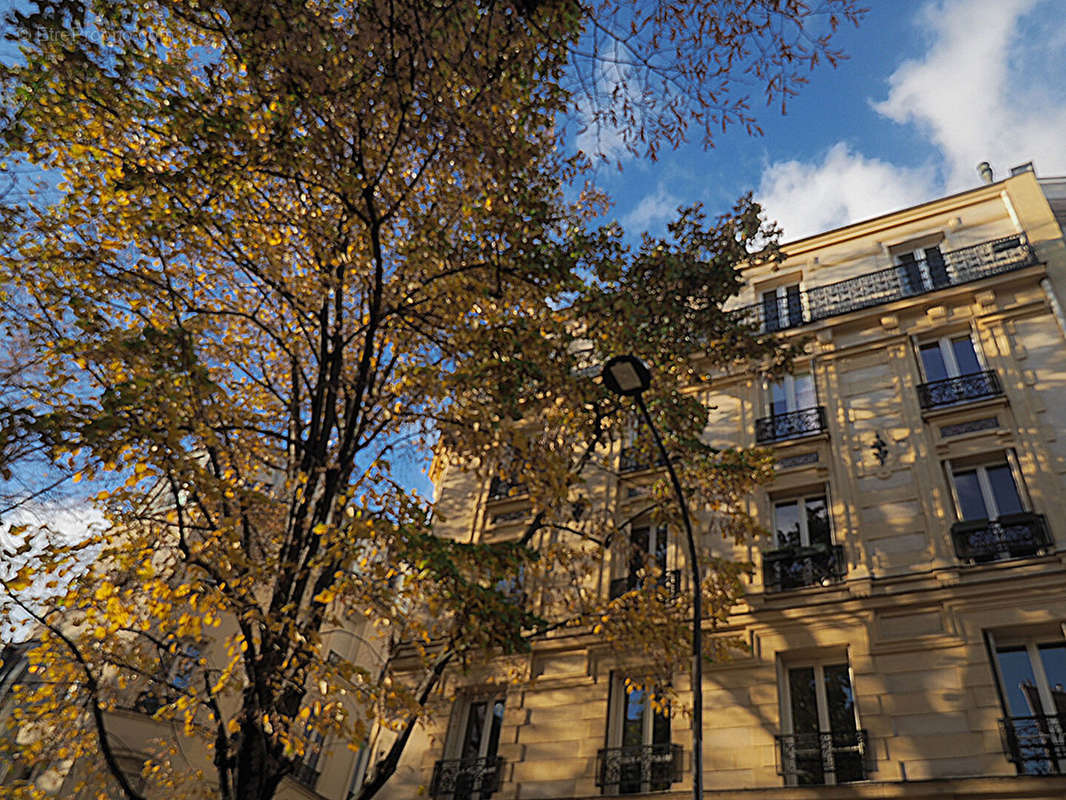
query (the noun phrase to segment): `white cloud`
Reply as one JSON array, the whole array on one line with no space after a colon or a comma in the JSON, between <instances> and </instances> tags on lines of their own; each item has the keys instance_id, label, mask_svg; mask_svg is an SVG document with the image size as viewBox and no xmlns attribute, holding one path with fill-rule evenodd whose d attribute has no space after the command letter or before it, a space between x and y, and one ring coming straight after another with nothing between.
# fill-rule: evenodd
<instances>
[{"instance_id":1,"label":"white cloud","mask_svg":"<svg viewBox=\"0 0 1066 800\"><path fill-rule=\"evenodd\" d=\"M1065 26L1060 0L942 0L923 6L916 22L932 34L930 46L921 57L904 62L890 77L888 97L873 107L894 122L915 124L943 153L947 192L974 185L976 164L987 159L993 164L997 178L1005 176L1009 167L1032 159L1043 175L1066 171L1066 151L1061 143L1066 126L1066 72L1063 68Z\"/></svg>"},{"instance_id":2,"label":"white cloud","mask_svg":"<svg viewBox=\"0 0 1066 800\"><path fill-rule=\"evenodd\" d=\"M935 0L921 7L915 17L916 42L924 30L927 47L920 56L903 62L888 78L888 97L871 105L879 114L896 123L914 126L940 154L937 162L910 169L868 156L839 141L819 160L774 162L765 168L757 195L770 217L780 221L790 240L978 185L976 164L987 159L992 165L997 179L1007 176L1010 167L1032 160L1040 175L1066 174L1066 68L1066 20L1061 13L1061 0Z\"/></svg>"},{"instance_id":3,"label":"white cloud","mask_svg":"<svg viewBox=\"0 0 1066 800\"><path fill-rule=\"evenodd\" d=\"M663 226L677 216L677 210L683 201L668 192L664 184L660 183L654 192L645 196L631 211L626 214L622 221L627 233L635 237L644 232L648 232L654 235L661 234Z\"/></svg>"},{"instance_id":4,"label":"white cloud","mask_svg":"<svg viewBox=\"0 0 1066 800\"><path fill-rule=\"evenodd\" d=\"M935 194L931 173L924 169L905 169L875 158L867 158L851 149L846 143L838 142L831 147L820 161L805 162L794 160L771 164L764 170L756 198L763 206L765 213L783 227L785 240L793 240L898 208L905 207Z\"/></svg>"}]
</instances>

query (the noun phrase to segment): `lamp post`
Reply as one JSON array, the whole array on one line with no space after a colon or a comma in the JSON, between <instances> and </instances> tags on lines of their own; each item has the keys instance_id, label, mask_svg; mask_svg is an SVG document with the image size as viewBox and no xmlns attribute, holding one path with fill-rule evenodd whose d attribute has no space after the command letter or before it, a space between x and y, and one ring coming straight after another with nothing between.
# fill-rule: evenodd
<instances>
[{"instance_id":1,"label":"lamp post","mask_svg":"<svg viewBox=\"0 0 1066 800\"><path fill-rule=\"evenodd\" d=\"M607 361L602 370L602 380L609 390L621 396L634 398L644 420L651 432L670 477L678 499L687 540L694 593L693 604L692 658L693 708L692 722L693 744L693 796L695 800L702 800L703 790L702 704L702 582L696 547L687 504L681 485L658 431L643 400L642 393L649 388L651 381L650 371L637 357L630 355L615 356Z\"/></svg>"}]
</instances>

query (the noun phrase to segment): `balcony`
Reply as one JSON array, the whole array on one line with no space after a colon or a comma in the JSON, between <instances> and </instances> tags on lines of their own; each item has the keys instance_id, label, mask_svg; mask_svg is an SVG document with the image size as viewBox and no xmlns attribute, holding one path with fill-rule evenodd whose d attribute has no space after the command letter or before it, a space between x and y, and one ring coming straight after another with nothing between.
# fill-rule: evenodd
<instances>
[{"instance_id":1,"label":"balcony","mask_svg":"<svg viewBox=\"0 0 1066 800\"><path fill-rule=\"evenodd\" d=\"M631 591L639 589L642 585L644 580L642 576L632 574L615 579L612 579L609 585L609 599L613 600ZM662 573L655 581L656 586L665 589L672 597L680 593L680 570L669 570Z\"/></svg>"},{"instance_id":2,"label":"balcony","mask_svg":"<svg viewBox=\"0 0 1066 800\"><path fill-rule=\"evenodd\" d=\"M823 406L814 407L761 418L755 421L756 442L760 444L797 438L823 433L827 427L825 410Z\"/></svg>"},{"instance_id":3,"label":"balcony","mask_svg":"<svg viewBox=\"0 0 1066 800\"><path fill-rule=\"evenodd\" d=\"M488 496L489 501L501 500L525 494L527 492L527 488L525 484L514 480L507 480L494 476L491 481Z\"/></svg>"},{"instance_id":4,"label":"balcony","mask_svg":"<svg viewBox=\"0 0 1066 800\"><path fill-rule=\"evenodd\" d=\"M811 289L799 293L798 304L793 300L786 315L774 314L768 320L763 303L737 309L738 317L766 332L792 328L835 316L1016 270L1036 263L1035 253L1022 235L1017 235L993 240L941 254L943 263L910 262Z\"/></svg>"},{"instance_id":5,"label":"balcony","mask_svg":"<svg viewBox=\"0 0 1066 800\"><path fill-rule=\"evenodd\" d=\"M825 585L842 580L846 573L846 564L842 545L815 545L783 548L765 553L763 557L763 577L764 591L768 593L786 591L810 586Z\"/></svg>"},{"instance_id":6,"label":"balcony","mask_svg":"<svg viewBox=\"0 0 1066 800\"><path fill-rule=\"evenodd\" d=\"M683 769L683 751L680 745L665 743L600 749L597 756L596 783L607 794L633 794L670 789L671 784L681 781Z\"/></svg>"},{"instance_id":7,"label":"balcony","mask_svg":"<svg viewBox=\"0 0 1066 800\"><path fill-rule=\"evenodd\" d=\"M1034 556L1051 550L1053 545L1044 515L1026 512L1004 516L996 520L975 520L958 522L952 526L951 533L956 555L962 561L972 563L983 563Z\"/></svg>"},{"instance_id":8,"label":"balcony","mask_svg":"<svg viewBox=\"0 0 1066 800\"><path fill-rule=\"evenodd\" d=\"M1004 750L1009 761L1015 764L1020 774L1033 775L1045 775L1066 774L1066 714L1020 717L1012 717L999 720Z\"/></svg>"},{"instance_id":9,"label":"balcony","mask_svg":"<svg viewBox=\"0 0 1066 800\"><path fill-rule=\"evenodd\" d=\"M984 371L922 384L917 387L920 405L923 410L935 409L1001 395L1002 389L995 371Z\"/></svg>"},{"instance_id":10,"label":"balcony","mask_svg":"<svg viewBox=\"0 0 1066 800\"><path fill-rule=\"evenodd\" d=\"M823 785L849 783L866 780L875 768L867 743L867 735L865 729L792 734L776 736L778 759L778 774L784 776L788 785Z\"/></svg>"},{"instance_id":11,"label":"balcony","mask_svg":"<svg viewBox=\"0 0 1066 800\"><path fill-rule=\"evenodd\" d=\"M447 798L451 800L473 800L473 798L488 798L500 788L504 763L504 759L497 756L492 757L445 760L438 761L435 765L429 789L429 796L433 798Z\"/></svg>"}]
</instances>

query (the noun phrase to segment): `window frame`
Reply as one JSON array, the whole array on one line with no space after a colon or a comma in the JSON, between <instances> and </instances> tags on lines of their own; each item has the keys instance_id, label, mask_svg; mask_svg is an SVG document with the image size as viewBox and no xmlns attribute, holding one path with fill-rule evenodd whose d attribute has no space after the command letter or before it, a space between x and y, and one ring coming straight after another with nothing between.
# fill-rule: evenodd
<instances>
[{"instance_id":1,"label":"window frame","mask_svg":"<svg viewBox=\"0 0 1066 800\"><path fill-rule=\"evenodd\" d=\"M1009 513L1031 513L1032 508L1015 454L1012 449L975 459L954 459L945 462L956 520L962 522L994 521L1006 516L1000 512L987 470L992 467L1007 466L1019 501L1021 511ZM990 515L984 518L965 519L956 480L956 474L972 470L976 472L978 485L986 511Z\"/></svg>"},{"instance_id":2,"label":"window frame","mask_svg":"<svg viewBox=\"0 0 1066 800\"><path fill-rule=\"evenodd\" d=\"M624 732L630 696L636 690L644 694L641 722L641 743L634 746L647 747L658 745L669 746L673 744L673 715L671 706L667 704L665 714L652 708L648 702L648 696L656 691L645 688L631 690L626 684L632 673L612 671L607 716L606 745L607 749L618 749L629 746L624 744ZM624 791L621 781L604 787L604 794L643 794L661 790L654 787L650 774L646 774L642 771L639 789L632 791ZM665 716L667 737L666 741L655 741L655 724L657 716L661 717Z\"/></svg>"},{"instance_id":3,"label":"window frame","mask_svg":"<svg viewBox=\"0 0 1066 800\"><path fill-rule=\"evenodd\" d=\"M940 380L947 380L988 371L987 363L972 329L964 332L946 334L936 338L915 339L914 346L920 372L924 382L931 383ZM959 367L954 348L954 342L965 337L968 340L979 368L976 372L963 373ZM933 344L937 344L946 374L946 378L930 379L922 353L923 349Z\"/></svg>"},{"instance_id":4,"label":"window frame","mask_svg":"<svg viewBox=\"0 0 1066 800\"><path fill-rule=\"evenodd\" d=\"M835 542L830 500L829 485L822 485L808 490L770 498L772 523L775 540L775 549L782 549L794 547L805 547L820 546L810 542L809 517L807 511L807 502L811 500L820 500L824 503L828 530L828 540L827 545L831 547ZM778 506L796 503L799 522L799 542L794 545L781 542L777 513Z\"/></svg>"},{"instance_id":5,"label":"window frame","mask_svg":"<svg viewBox=\"0 0 1066 800\"><path fill-rule=\"evenodd\" d=\"M766 380L764 388L766 399L768 416L777 417L818 407L818 389L814 374L809 365L804 368L788 373L777 380ZM808 378L810 382L813 405L801 407L798 402L798 395L796 387L796 379L799 375ZM784 397L785 410L779 413L774 412L774 390L775 386L781 386Z\"/></svg>"},{"instance_id":6,"label":"window frame","mask_svg":"<svg viewBox=\"0 0 1066 800\"><path fill-rule=\"evenodd\" d=\"M804 295L802 282L798 280L794 283L784 284L758 291L759 303L762 310L764 332L772 332L798 326L804 324ZM771 303L768 299L773 296L773 306L775 310L774 323L770 323L770 317L766 312ZM793 309L798 318L793 320Z\"/></svg>"}]
</instances>

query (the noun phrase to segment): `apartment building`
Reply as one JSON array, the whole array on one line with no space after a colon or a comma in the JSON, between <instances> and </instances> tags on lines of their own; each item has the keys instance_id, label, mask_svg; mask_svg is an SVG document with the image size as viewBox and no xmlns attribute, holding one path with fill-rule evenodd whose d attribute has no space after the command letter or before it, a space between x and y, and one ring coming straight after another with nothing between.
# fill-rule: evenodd
<instances>
[{"instance_id":1,"label":"apartment building","mask_svg":"<svg viewBox=\"0 0 1066 800\"><path fill-rule=\"evenodd\" d=\"M783 263L750 267L736 310L769 331L803 343L790 375L772 381L752 373L723 374L705 395L713 416L705 434L710 445L763 445L776 455L776 480L749 503L771 536L736 547L706 538L703 545L754 565L745 600L736 607L727 627L749 646L728 662L707 664L704 673L704 784L708 798L1060 798L1066 795L1066 329L1060 298L1066 298L1066 180L1039 180L1029 164L1003 180L787 244ZM543 641L528 655L531 684L515 686L474 675L449 677L441 698L451 708L414 739L383 797L494 798L691 797L692 739L688 717L653 707L625 681L629 666L605 651L588 632ZM440 499L455 537L506 538L527 516L522 494L453 469L439 476ZM673 533L633 523L629 543L656 560L670 586L686 592L684 549ZM618 471L599 487L624 517L632 490L655 471L618 453ZM628 546L602 564L601 586L613 596L626 591L632 579ZM685 697L688 677L679 675L674 687Z\"/></svg>"}]
</instances>

